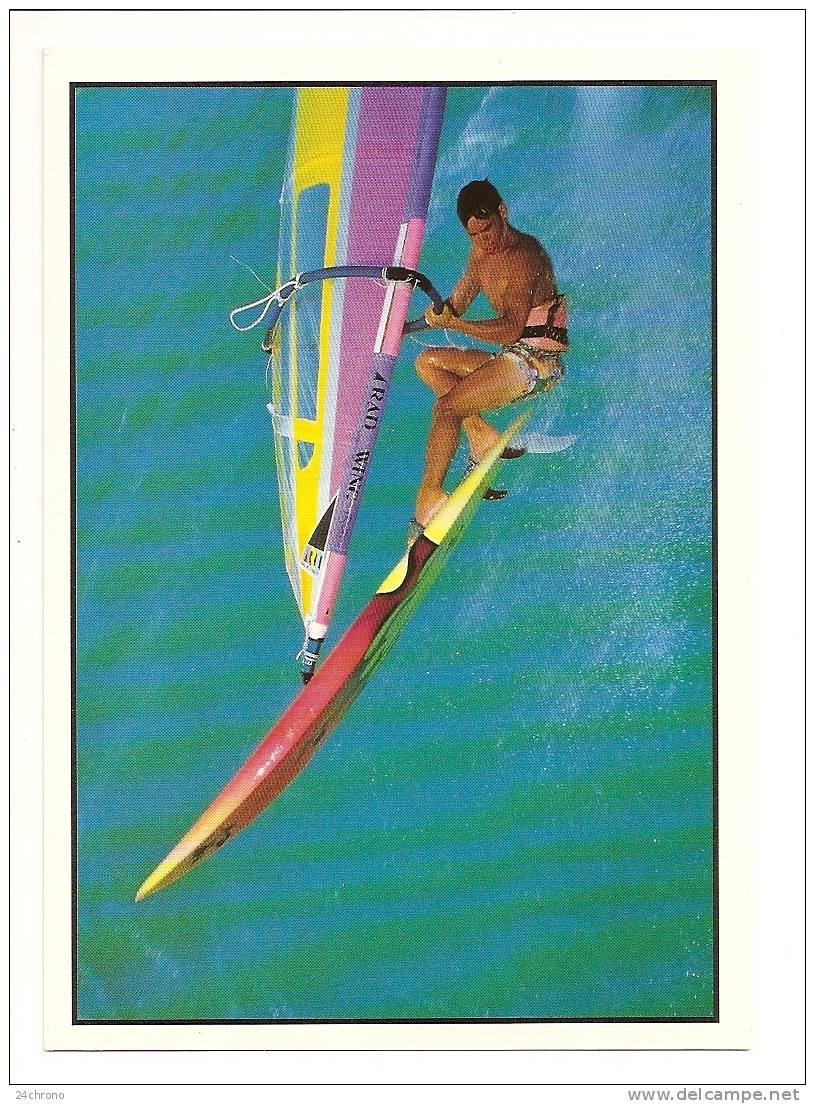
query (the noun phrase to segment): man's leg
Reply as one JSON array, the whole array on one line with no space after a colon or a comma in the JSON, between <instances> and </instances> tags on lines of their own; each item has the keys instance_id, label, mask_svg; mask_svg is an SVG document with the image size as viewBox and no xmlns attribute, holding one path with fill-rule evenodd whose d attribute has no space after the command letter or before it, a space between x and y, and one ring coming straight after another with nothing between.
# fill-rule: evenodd
<instances>
[{"instance_id":1,"label":"man's leg","mask_svg":"<svg viewBox=\"0 0 815 1104\"><path fill-rule=\"evenodd\" d=\"M417 494L415 519L424 527L440 507L446 497L442 486L458 445L462 423L468 418L483 410L498 409L520 398L528 392L528 378L513 358L500 355L489 360L467 376L461 379L435 403L427 447L425 471Z\"/></svg>"},{"instance_id":2,"label":"man's leg","mask_svg":"<svg viewBox=\"0 0 815 1104\"><path fill-rule=\"evenodd\" d=\"M447 498L443 488L443 482L459 444L462 418L438 409L442 400L438 400L434 408L426 450L425 467L417 495L415 511L415 518L421 527L425 527Z\"/></svg>"},{"instance_id":3,"label":"man's leg","mask_svg":"<svg viewBox=\"0 0 815 1104\"><path fill-rule=\"evenodd\" d=\"M434 347L423 350L416 359L416 372L439 399L447 394L461 380L480 368L488 360L494 359L482 351L475 349L461 349L450 347ZM498 437L497 431L477 413L464 419L463 428L468 438L470 453L474 458L480 458L492 447Z\"/></svg>"}]
</instances>

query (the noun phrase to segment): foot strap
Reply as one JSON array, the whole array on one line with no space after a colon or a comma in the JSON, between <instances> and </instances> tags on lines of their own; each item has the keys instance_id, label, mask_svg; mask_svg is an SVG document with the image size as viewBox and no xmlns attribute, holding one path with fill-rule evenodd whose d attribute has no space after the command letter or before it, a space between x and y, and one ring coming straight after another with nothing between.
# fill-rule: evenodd
<instances>
[{"instance_id":1,"label":"foot strap","mask_svg":"<svg viewBox=\"0 0 815 1104\"><path fill-rule=\"evenodd\" d=\"M482 493L485 500L499 500L505 498L509 492L505 489L489 487ZM476 468L479 462L470 455L465 470L465 479Z\"/></svg>"},{"instance_id":2,"label":"foot strap","mask_svg":"<svg viewBox=\"0 0 815 1104\"><path fill-rule=\"evenodd\" d=\"M413 545L424 533L425 527L419 524L414 516L409 523L406 538L406 550L409 550Z\"/></svg>"}]
</instances>

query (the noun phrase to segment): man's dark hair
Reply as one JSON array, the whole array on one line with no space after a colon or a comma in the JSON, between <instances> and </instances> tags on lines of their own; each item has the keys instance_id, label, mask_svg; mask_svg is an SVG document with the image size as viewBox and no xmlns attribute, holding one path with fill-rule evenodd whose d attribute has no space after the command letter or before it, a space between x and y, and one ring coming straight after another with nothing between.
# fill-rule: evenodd
<instances>
[{"instance_id":1,"label":"man's dark hair","mask_svg":"<svg viewBox=\"0 0 815 1104\"><path fill-rule=\"evenodd\" d=\"M483 219L496 212L503 201L502 197L494 186L488 179L473 181L464 186L459 193L457 201L457 214L465 229L471 217Z\"/></svg>"}]
</instances>

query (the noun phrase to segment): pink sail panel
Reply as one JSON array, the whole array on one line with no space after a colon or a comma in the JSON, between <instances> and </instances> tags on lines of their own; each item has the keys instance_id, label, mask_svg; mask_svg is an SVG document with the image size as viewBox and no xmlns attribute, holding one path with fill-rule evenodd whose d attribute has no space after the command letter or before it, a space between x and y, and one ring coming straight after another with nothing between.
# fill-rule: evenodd
<instances>
[{"instance_id":1,"label":"pink sail panel","mask_svg":"<svg viewBox=\"0 0 815 1104\"><path fill-rule=\"evenodd\" d=\"M414 165L423 97L423 88L371 87L353 91L360 96L356 143L353 153L353 169L348 214L348 243L345 264L384 265L401 259L397 248L406 217L412 169ZM387 291L370 280L351 280L346 287L340 341L340 360L334 438L334 461L330 480L333 493L343 477L367 394L366 385Z\"/></svg>"}]
</instances>

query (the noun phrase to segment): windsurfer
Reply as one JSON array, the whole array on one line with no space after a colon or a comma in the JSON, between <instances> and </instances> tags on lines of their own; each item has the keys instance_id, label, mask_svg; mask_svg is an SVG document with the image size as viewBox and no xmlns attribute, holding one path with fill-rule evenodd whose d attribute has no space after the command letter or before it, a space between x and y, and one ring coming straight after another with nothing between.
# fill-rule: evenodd
<instances>
[{"instance_id":1,"label":"windsurfer","mask_svg":"<svg viewBox=\"0 0 815 1104\"><path fill-rule=\"evenodd\" d=\"M424 316L429 326L453 331L502 347L498 353L452 346L427 348L417 357L416 371L436 395L426 452L425 470L418 491L415 514L407 541L411 544L447 500L442 485L459 444L462 427L468 439L471 467L477 463L496 443L500 434L482 417L482 413L552 389L564 374L559 355L567 349L566 301L558 292L550 257L538 240L510 226L506 204L491 182L485 179L468 183L459 193L456 210L472 244L466 268L439 315L430 307ZM482 291L497 314L494 318L470 321L461 317ZM504 458L521 456L525 449L505 449ZM484 497L501 498L506 492L489 489Z\"/></svg>"}]
</instances>

